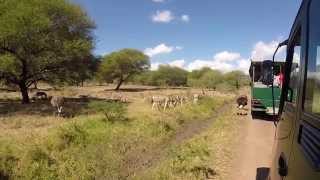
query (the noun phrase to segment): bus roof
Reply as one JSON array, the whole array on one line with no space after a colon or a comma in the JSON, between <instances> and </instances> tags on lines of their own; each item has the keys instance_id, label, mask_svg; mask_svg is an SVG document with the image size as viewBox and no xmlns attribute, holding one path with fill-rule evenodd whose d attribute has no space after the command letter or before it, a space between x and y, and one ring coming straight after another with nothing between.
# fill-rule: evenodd
<instances>
[{"instance_id":1,"label":"bus roof","mask_svg":"<svg viewBox=\"0 0 320 180\"><path fill-rule=\"evenodd\" d=\"M253 67L254 67L256 68L257 66L259 70L260 68L259 72L260 70L261 72L261 68L263 61L251 61L251 64L249 70L249 74L251 78L253 74L252 71L253 73ZM283 68L285 66L285 62L276 61L275 64L276 68L277 67Z\"/></svg>"},{"instance_id":2,"label":"bus roof","mask_svg":"<svg viewBox=\"0 0 320 180\"><path fill-rule=\"evenodd\" d=\"M259 66L264 62L262 61L251 61L251 66L255 65L259 65ZM276 60L275 65L284 65L285 63L285 61L277 61Z\"/></svg>"}]
</instances>

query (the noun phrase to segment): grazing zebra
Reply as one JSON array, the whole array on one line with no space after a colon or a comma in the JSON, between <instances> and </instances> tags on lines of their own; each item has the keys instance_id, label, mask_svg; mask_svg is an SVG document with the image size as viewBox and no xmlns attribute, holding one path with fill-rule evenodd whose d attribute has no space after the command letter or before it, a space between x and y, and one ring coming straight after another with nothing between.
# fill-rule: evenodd
<instances>
[{"instance_id":1,"label":"grazing zebra","mask_svg":"<svg viewBox=\"0 0 320 180\"><path fill-rule=\"evenodd\" d=\"M198 104L198 102L200 98L200 94L194 94L193 97L193 102L194 104Z\"/></svg>"},{"instance_id":2,"label":"grazing zebra","mask_svg":"<svg viewBox=\"0 0 320 180\"><path fill-rule=\"evenodd\" d=\"M166 96L152 96L151 102L152 104L152 108L153 110L156 106L159 110L162 105L163 107L163 108L165 111L169 104L169 98Z\"/></svg>"}]
</instances>

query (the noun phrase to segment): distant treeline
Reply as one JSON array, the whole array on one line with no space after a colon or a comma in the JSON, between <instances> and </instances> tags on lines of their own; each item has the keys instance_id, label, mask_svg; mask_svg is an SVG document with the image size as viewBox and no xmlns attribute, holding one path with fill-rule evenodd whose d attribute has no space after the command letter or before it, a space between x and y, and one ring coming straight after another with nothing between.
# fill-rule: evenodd
<instances>
[{"instance_id":1,"label":"distant treeline","mask_svg":"<svg viewBox=\"0 0 320 180\"><path fill-rule=\"evenodd\" d=\"M212 69L205 67L199 70L194 70L191 72L185 70L181 68L166 65L162 65L155 71L147 71L142 73L135 76L128 81L134 84L146 85L157 86L173 86L180 87L178 86L188 87L192 87L209 89L218 90L226 90L228 91L237 89L243 86L249 85L250 81L247 75L240 71L234 71L226 73L222 73L221 71Z\"/></svg>"}]
</instances>

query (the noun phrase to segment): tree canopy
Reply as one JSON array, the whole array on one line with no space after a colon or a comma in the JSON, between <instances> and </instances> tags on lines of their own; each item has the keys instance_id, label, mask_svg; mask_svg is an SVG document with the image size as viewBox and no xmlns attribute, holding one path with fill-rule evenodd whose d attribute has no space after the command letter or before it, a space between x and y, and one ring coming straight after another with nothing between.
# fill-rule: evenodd
<instances>
[{"instance_id":1,"label":"tree canopy","mask_svg":"<svg viewBox=\"0 0 320 180\"><path fill-rule=\"evenodd\" d=\"M115 52L105 56L103 59L98 71L98 78L101 80L108 82L117 82L116 90L119 90L122 83L126 81L134 75L141 73L149 69L150 68L150 64L149 57L145 55L145 54L138 50L132 49L122 49L122 50Z\"/></svg>"},{"instance_id":2,"label":"tree canopy","mask_svg":"<svg viewBox=\"0 0 320 180\"><path fill-rule=\"evenodd\" d=\"M7 84L13 84L19 86L23 99L23 103L29 103L28 89L36 80L49 81L53 78L65 79L69 68L79 60L80 61L85 57L90 55L90 52L93 47L92 29L94 29L94 24L83 10L79 6L72 4L66 0L1 0L0 7L0 79L4 80Z\"/></svg>"},{"instance_id":3,"label":"tree canopy","mask_svg":"<svg viewBox=\"0 0 320 180\"><path fill-rule=\"evenodd\" d=\"M135 76L130 80L132 83L145 85L160 86L185 86L206 89L220 90L227 91L232 91L244 86L249 85L250 81L248 75L246 75L241 71L234 71L223 73L220 71L205 67L201 69L189 72L183 69L176 67L172 67L168 65L161 65L158 69L154 71L150 71L150 70Z\"/></svg>"},{"instance_id":4,"label":"tree canopy","mask_svg":"<svg viewBox=\"0 0 320 180\"><path fill-rule=\"evenodd\" d=\"M185 86L187 85L187 81L188 73L187 71L181 68L177 67L173 67L166 65L161 65L158 70L153 73L152 77L152 81L156 83L153 85L157 85L178 86Z\"/></svg>"},{"instance_id":5,"label":"tree canopy","mask_svg":"<svg viewBox=\"0 0 320 180\"><path fill-rule=\"evenodd\" d=\"M199 70L195 70L189 73L188 78L188 85L193 87L206 88L211 88L215 89L217 84L219 84L222 80L222 74L221 72L217 70L213 70L207 67L205 67Z\"/></svg>"}]
</instances>

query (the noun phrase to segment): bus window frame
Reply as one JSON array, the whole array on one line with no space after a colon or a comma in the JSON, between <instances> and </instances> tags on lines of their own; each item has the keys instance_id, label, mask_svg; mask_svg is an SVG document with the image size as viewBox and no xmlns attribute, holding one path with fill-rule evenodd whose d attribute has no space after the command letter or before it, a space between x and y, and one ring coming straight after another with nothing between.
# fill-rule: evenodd
<instances>
[{"instance_id":1,"label":"bus window frame","mask_svg":"<svg viewBox=\"0 0 320 180\"><path fill-rule=\"evenodd\" d=\"M298 93L300 92L299 89L301 85L301 82L299 78L298 82L298 86L296 88L296 90L297 92L295 101L293 103L293 88L290 87L291 79L291 73L293 73L292 68L294 57L295 51L295 47L297 47L297 42L299 37L300 44L299 65L299 76L297 77L301 78L302 73L302 69L303 67L301 66L302 62L302 57L301 53L302 47L302 24L299 23L296 27L296 28L292 37L294 37L293 38L288 47L288 51L287 53L288 57L286 61L288 67L285 69L289 72L287 76L288 76L286 97L285 102L286 102L292 105L293 107L298 108L299 108L299 98L298 100L299 95ZM289 92L290 90L292 94L290 95L292 96L289 101L288 99Z\"/></svg>"},{"instance_id":2,"label":"bus window frame","mask_svg":"<svg viewBox=\"0 0 320 180\"><path fill-rule=\"evenodd\" d=\"M310 20L311 14L311 5L314 0L310 0L307 8L307 12L306 19L307 19L306 23L307 32L309 33L306 33L306 47L305 52L304 67L304 71L302 75L304 76L303 81L303 90L302 97L301 112L302 110L301 121L302 121L306 122L318 129L320 129L320 116L315 114L314 113L305 111L305 103L307 80L308 67L309 55L310 34L310 32L309 30L311 26Z\"/></svg>"}]
</instances>

